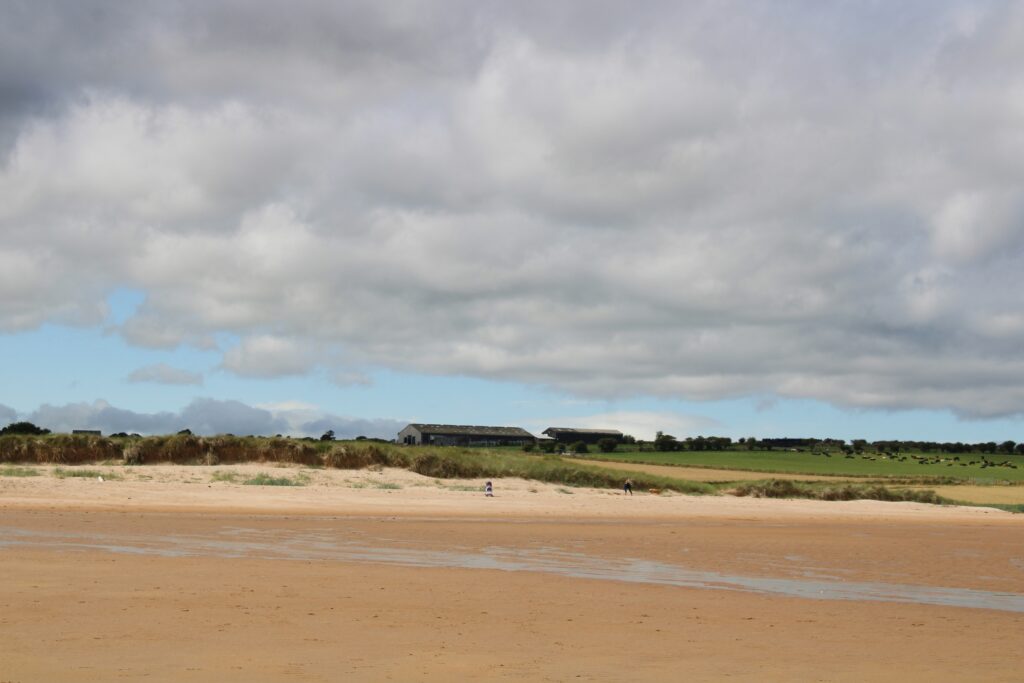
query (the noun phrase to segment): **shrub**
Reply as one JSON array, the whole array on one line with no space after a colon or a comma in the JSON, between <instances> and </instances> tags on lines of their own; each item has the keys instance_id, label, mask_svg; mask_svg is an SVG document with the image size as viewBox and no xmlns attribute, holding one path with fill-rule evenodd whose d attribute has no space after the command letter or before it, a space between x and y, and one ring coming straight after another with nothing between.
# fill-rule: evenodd
<instances>
[{"instance_id":1,"label":"shrub","mask_svg":"<svg viewBox=\"0 0 1024 683\"><path fill-rule=\"evenodd\" d=\"M599 450L606 453L614 452L618 445L618 441L613 438L601 438L597 443Z\"/></svg>"},{"instance_id":2,"label":"shrub","mask_svg":"<svg viewBox=\"0 0 1024 683\"><path fill-rule=\"evenodd\" d=\"M589 451L586 443L582 441L579 441L572 444L569 448L571 453L580 454L588 453Z\"/></svg>"},{"instance_id":3,"label":"shrub","mask_svg":"<svg viewBox=\"0 0 1024 683\"><path fill-rule=\"evenodd\" d=\"M525 452L529 453L534 451L535 449L535 445L531 443L527 443L522 446L522 450Z\"/></svg>"},{"instance_id":4,"label":"shrub","mask_svg":"<svg viewBox=\"0 0 1024 683\"><path fill-rule=\"evenodd\" d=\"M49 429L41 428L30 422L23 421L12 423L0 430L0 435L10 434L39 435L43 435L51 433Z\"/></svg>"}]
</instances>

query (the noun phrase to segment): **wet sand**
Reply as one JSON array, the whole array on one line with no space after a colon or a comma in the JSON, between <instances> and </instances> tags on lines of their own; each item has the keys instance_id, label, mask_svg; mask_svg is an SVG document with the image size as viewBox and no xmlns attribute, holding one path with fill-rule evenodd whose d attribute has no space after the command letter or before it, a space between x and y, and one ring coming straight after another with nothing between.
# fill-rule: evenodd
<instances>
[{"instance_id":1,"label":"wet sand","mask_svg":"<svg viewBox=\"0 0 1024 683\"><path fill-rule=\"evenodd\" d=\"M818 681L909 680L1018 681L1024 649L1024 613L1009 608L1024 594L1024 521L1000 511L867 502L834 503L616 494L517 481L496 481L497 498L485 501L473 482L441 482L397 472L332 473L301 488L256 487L209 481L210 468L146 468L142 479L109 481L39 477L0 481L0 681L465 680L809 680ZM583 579L595 567L651 567L685 570L823 586L821 598L789 597L724 584L693 587L626 579L614 572ZM832 588L863 583L1007 594L1006 610L836 598ZM465 568L479 557L505 561L504 568ZM411 566L426 556L448 565ZM555 565L584 570L558 574Z\"/></svg>"}]
</instances>

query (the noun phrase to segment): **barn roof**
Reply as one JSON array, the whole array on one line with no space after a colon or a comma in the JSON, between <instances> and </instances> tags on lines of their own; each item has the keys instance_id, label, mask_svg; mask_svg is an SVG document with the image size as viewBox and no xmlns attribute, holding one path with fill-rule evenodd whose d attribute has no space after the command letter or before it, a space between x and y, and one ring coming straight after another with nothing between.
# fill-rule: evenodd
<instances>
[{"instance_id":1,"label":"barn roof","mask_svg":"<svg viewBox=\"0 0 1024 683\"><path fill-rule=\"evenodd\" d=\"M415 428L425 434L480 436L513 437L534 438L532 434L521 428L517 427L453 425L435 424L412 423L408 426Z\"/></svg>"},{"instance_id":2,"label":"barn roof","mask_svg":"<svg viewBox=\"0 0 1024 683\"><path fill-rule=\"evenodd\" d=\"M618 430L598 429L584 429L576 428L550 427L544 431L544 433L553 432L562 432L580 434L603 434L611 436L622 436L622 432Z\"/></svg>"}]
</instances>

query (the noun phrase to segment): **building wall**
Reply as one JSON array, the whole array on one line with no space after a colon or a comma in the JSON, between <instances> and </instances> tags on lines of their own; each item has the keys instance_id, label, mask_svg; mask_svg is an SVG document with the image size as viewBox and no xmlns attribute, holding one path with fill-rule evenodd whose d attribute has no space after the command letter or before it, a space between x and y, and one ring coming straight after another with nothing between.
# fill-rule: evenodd
<instances>
[{"instance_id":1,"label":"building wall","mask_svg":"<svg viewBox=\"0 0 1024 683\"><path fill-rule=\"evenodd\" d=\"M397 441L400 444L420 445L423 441L423 436L418 429L410 425L398 432Z\"/></svg>"},{"instance_id":2,"label":"building wall","mask_svg":"<svg viewBox=\"0 0 1024 683\"><path fill-rule=\"evenodd\" d=\"M507 446L511 445L520 446L527 443L533 443L535 439L518 436L505 436L450 434L438 434L428 433L423 436L423 443L434 445L483 447L488 446Z\"/></svg>"}]
</instances>

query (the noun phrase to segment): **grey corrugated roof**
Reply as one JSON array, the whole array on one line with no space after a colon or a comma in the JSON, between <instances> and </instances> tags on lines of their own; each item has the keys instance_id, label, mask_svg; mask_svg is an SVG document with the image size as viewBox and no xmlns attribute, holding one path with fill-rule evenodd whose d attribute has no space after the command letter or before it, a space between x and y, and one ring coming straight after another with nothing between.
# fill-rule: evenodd
<instances>
[{"instance_id":1,"label":"grey corrugated roof","mask_svg":"<svg viewBox=\"0 0 1024 683\"><path fill-rule=\"evenodd\" d=\"M412 423L408 426L414 427L422 433L445 435L452 435L517 437L534 438L532 434L521 428L517 427L482 426L451 425Z\"/></svg>"},{"instance_id":2,"label":"grey corrugated roof","mask_svg":"<svg viewBox=\"0 0 1024 683\"><path fill-rule=\"evenodd\" d=\"M617 435L621 436L622 432L618 430L598 429L585 429L575 428L551 427L544 431L544 433L551 432L586 433L584 434L606 434L612 436Z\"/></svg>"}]
</instances>

